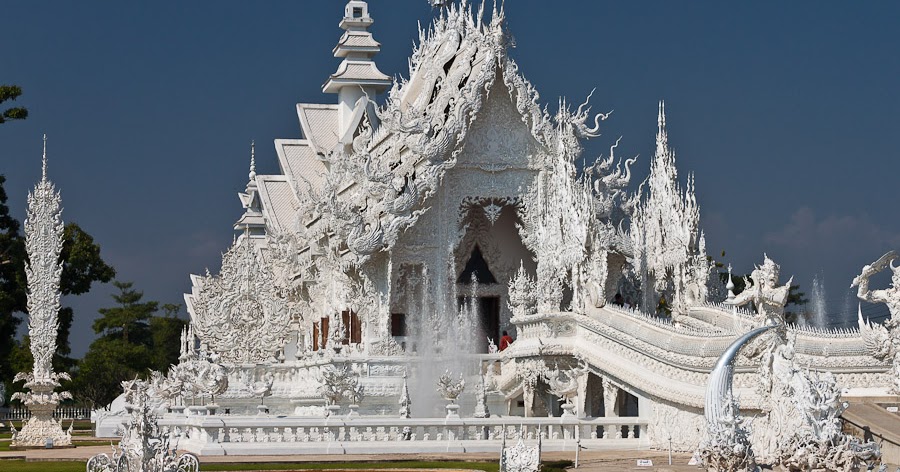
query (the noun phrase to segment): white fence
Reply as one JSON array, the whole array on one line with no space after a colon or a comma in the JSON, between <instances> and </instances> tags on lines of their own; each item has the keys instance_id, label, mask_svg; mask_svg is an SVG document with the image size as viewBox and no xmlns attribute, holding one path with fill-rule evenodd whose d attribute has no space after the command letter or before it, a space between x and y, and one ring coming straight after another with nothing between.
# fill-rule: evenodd
<instances>
[{"instance_id":1,"label":"white fence","mask_svg":"<svg viewBox=\"0 0 900 472\"><path fill-rule=\"evenodd\" d=\"M410 452L497 452L505 437L507 442L522 439L535 442L540 439L544 451L573 451L578 447L590 449L645 449L649 443L645 440L647 420L633 417L580 419L576 418L523 418L519 417L446 419L442 418L418 418L408 419L383 417L318 418L251 416L196 416L187 418L165 417L158 422L164 429L182 435L178 446L201 455L351 454L401 453Z\"/></svg>"},{"instance_id":2,"label":"white fence","mask_svg":"<svg viewBox=\"0 0 900 472\"><path fill-rule=\"evenodd\" d=\"M54 414L54 418L61 419L89 419L91 415L91 408L81 407L59 407ZM26 407L15 407L13 408L0 408L0 420L22 420L30 418L31 414Z\"/></svg>"}]
</instances>

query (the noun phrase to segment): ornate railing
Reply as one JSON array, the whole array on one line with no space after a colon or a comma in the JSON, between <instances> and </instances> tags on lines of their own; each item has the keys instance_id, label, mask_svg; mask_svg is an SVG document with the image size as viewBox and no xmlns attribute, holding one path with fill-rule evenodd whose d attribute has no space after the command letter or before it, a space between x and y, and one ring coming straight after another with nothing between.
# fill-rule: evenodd
<instances>
[{"instance_id":1,"label":"ornate railing","mask_svg":"<svg viewBox=\"0 0 900 472\"><path fill-rule=\"evenodd\" d=\"M607 446L626 449L639 449L648 447L646 437L647 420L634 417L608 418L524 418L520 417L448 419L440 418L414 418L410 419L383 417L317 418L250 416L199 416L190 418L164 418L159 421L160 426L182 436L178 447L202 455L240 454L244 455L325 453L336 454L390 452L460 452L497 451L504 440L541 441L545 450L573 450L580 445L584 448Z\"/></svg>"},{"instance_id":2,"label":"ornate railing","mask_svg":"<svg viewBox=\"0 0 900 472\"><path fill-rule=\"evenodd\" d=\"M84 407L58 407L52 416L57 419L89 419L91 415L91 409ZM21 407L16 407L12 408L0 408L0 420L23 420L31 417L31 413L27 408Z\"/></svg>"}]
</instances>

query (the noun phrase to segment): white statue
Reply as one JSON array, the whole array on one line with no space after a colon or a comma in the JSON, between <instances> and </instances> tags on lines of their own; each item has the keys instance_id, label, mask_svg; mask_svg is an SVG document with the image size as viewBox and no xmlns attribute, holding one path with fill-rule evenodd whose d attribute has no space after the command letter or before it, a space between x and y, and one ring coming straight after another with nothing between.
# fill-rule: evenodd
<instances>
[{"instance_id":1,"label":"white statue","mask_svg":"<svg viewBox=\"0 0 900 472\"><path fill-rule=\"evenodd\" d=\"M487 338L488 344L488 353L493 354L495 354L499 352L499 350L496 344L492 338L488 336Z\"/></svg>"},{"instance_id":2,"label":"white statue","mask_svg":"<svg viewBox=\"0 0 900 472\"><path fill-rule=\"evenodd\" d=\"M404 372L403 379L403 385L401 390L401 394L399 400L400 407L399 414L401 418L411 418L411 408L412 402L409 393L407 378L406 374Z\"/></svg>"},{"instance_id":3,"label":"white statue","mask_svg":"<svg viewBox=\"0 0 900 472\"><path fill-rule=\"evenodd\" d=\"M485 377L486 376L482 375L479 383L476 387L476 402L475 413L472 415L476 418L489 418L491 415L487 403L487 391L488 389Z\"/></svg>"},{"instance_id":4,"label":"white statue","mask_svg":"<svg viewBox=\"0 0 900 472\"><path fill-rule=\"evenodd\" d=\"M262 375L260 380L252 383L248 387L253 396L260 398L260 404L256 407L261 415L267 410L264 403L265 397L271 395L273 383L274 383L274 375L270 372L266 372Z\"/></svg>"},{"instance_id":5,"label":"white statue","mask_svg":"<svg viewBox=\"0 0 900 472\"><path fill-rule=\"evenodd\" d=\"M893 394L900 394L900 267L893 266L893 261L900 256L896 251L890 251L871 264L863 267L860 275L853 279L851 287L858 287L857 295L859 299L872 303L885 303L890 311L891 317L881 325L874 324L863 320L860 307L858 319L859 328L869 354L880 360L887 360L892 359L892 367L890 374L893 381L889 392ZM890 288L879 290L869 290L869 278L888 267L892 270L892 281Z\"/></svg>"},{"instance_id":6,"label":"white statue","mask_svg":"<svg viewBox=\"0 0 900 472\"><path fill-rule=\"evenodd\" d=\"M900 323L900 267L894 267L893 262L900 257L896 251L890 251L871 264L864 266L860 274L852 282L851 287L858 287L857 295L861 300L873 303L885 303L888 307L891 314L891 325ZM892 282L889 288L881 290L869 290L869 278L873 275L883 270L890 266L892 273Z\"/></svg>"},{"instance_id":7,"label":"white statue","mask_svg":"<svg viewBox=\"0 0 900 472\"><path fill-rule=\"evenodd\" d=\"M553 370L548 370L544 372L544 378L548 385L551 393L559 398L563 401L562 407L564 411L563 416L568 417L574 416L575 405L573 399L577 396L578 386L578 379L588 371L584 359L577 358L578 365L569 369L560 369L557 364Z\"/></svg>"},{"instance_id":8,"label":"white statue","mask_svg":"<svg viewBox=\"0 0 900 472\"><path fill-rule=\"evenodd\" d=\"M793 278L788 279L787 284L779 286L778 282L780 266L764 254L764 263L753 270L751 274L751 279L745 279L745 290L726 303L738 306L742 306L752 302L758 312L755 321L757 325L767 324L776 325L784 324L784 308L787 302L789 291Z\"/></svg>"}]
</instances>

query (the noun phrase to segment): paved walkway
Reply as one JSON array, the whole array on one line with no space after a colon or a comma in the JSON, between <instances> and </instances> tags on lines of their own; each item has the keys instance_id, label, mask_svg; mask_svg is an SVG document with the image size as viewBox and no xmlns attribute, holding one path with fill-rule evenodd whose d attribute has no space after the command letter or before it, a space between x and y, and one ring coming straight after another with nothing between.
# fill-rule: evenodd
<instances>
[{"instance_id":1,"label":"paved walkway","mask_svg":"<svg viewBox=\"0 0 900 472\"><path fill-rule=\"evenodd\" d=\"M620 471L695 472L702 468L687 465L691 455L676 452L672 458L673 465L668 465L668 454L663 451L586 451L580 452L578 471L590 472L609 471ZM314 455L292 456L209 456L200 458L202 463L297 463L297 470L303 470L303 463L314 462L377 462L413 460L420 461L444 460L449 461L482 461L491 462L499 460L499 453L459 453L455 454L406 454L384 455ZM84 446L68 449L37 449L21 451L0 451L0 470L3 470L3 459L24 458L30 461L65 461L70 460L85 461L90 457L99 453L109 453L113 450L108 446ZM574 460L574 452L545 452L542 456L543 460ZM638 459L651 459L653 466L637 466ZM888 469L894 471L895 465Z\"/></svg>"},{"instance_id":2,"label":"paved walkway","mask_svg":"<svg viewBox=\"0 0 900 472\"><path fill-rule=\"evenodd\" d=\"M209 456L201 458L201 463L297 463L297 470L303 470L303 462L377 462L410 460L423 461L441 460L460 461L484 461L491 462L499 460L499 453L437 454L356 455L314 455L292 456ZM630 470L659 471L697 471L698 467L686 465L691 456L684 454L673 454L673 466L668 466L667 453L658 451L587 451L579 453L579 469L586 472L599 471ZM0 451L0 469L3 459L22 458L31 461L59 461L70 460L85 461L91 456L112 451L111 446L84 446L67 449L33 449L21 451ZM541 456L545 460L574 460L574 452L546 452ZM653 461L654 467L636 467L637 459L649 459Z\"/></svg>"}]
</instances>

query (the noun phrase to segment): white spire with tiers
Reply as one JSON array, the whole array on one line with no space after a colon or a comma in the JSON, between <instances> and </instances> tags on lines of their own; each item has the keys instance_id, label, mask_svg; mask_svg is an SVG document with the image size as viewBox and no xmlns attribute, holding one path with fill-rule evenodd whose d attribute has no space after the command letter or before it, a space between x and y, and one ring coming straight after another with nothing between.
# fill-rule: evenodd
<instances>
[{"instance_id":1,"label":"white spire with tiers","mask_svg":"<svg viewBox=\"0 0 900 472\"><path fill-rule=\"evenodd\" d=\"M248 177L248 181L245 192L238 193L238 195L245 212L235 224L234 231L241 231L254 236L265 234L265 221L262 212L258 190L255 157L255 141L251 141L251 153Z\"/></svg>"},{"instance_id":2,"label":"white spire with tiers","mask_svg":"<svg viewBox=\"0 0 900 472\"><path fill-rule=\"evenodd\" d=\"M367 108L370 122L375 120L374 105L367 103L366 96L371 97L386 90L392 83L390 77L380 71L372 59L380 50L380 43L375 41L368 29L375 22L369 15L367 2L359 0L350 0L345 7L345 14L339 25L345 31L333 51L334 56L343 59L336 72L332 74L323 86L323 93L337 93L339 105L337 134L342 144L349 144Z\"/></svg>"},{"instance_id":3,"label":"white spire with tiers","mask_svg":"<svg viewBox=\"0 0 900 472\"><path fill-rule=\"evenodd\" d=\"M674 150L669 146L666 127L665 102L660 100L658 107L658 132L656 138L656 151L650 166L650 173L645 182L649 190L646 198L638 193L639 202L635 207L631 228L632 241L635 248L635 267L642 276L645 309L651 312L657 304L660 294L666 294L669 303L681 304L680 309L693 304L705 302L707 295L706 284L709 268L705 252L705 239L699 225L699 209L694 192L694 179L692 174L688 175L686 187L682 189L679 183Z\"/></svg>"},{"instance_id":4,"label":"white spire with tiers","mask_svg":"<svg viewBox=\"0 0 900 472\"><path fill-rule=\"evenodd\" d=\"M12 447L24 447L67 446L71 444L71 424L68 431L63 432L60 421L52 417L60 401L73 398L68 392L56 392L61 380L72 380L66 372L55 373L51 362L57 347L56 340L59 328L58 315L60 307L60 281L63 265L59 259L62 250L64 225L61 218L61 198L53 183L47 179L47 135L43 135L42 179L28 196L28 209L24 225L26 250L28 257L25 267L28 288L27 303L30 349L34 362L31 372L19 372L13 381L25 381L24 387L29 391L13 393L12 399L22 401L31 413L31 417L23 423L21 431L13 432Z\"/></svg>"}]
</instances>

